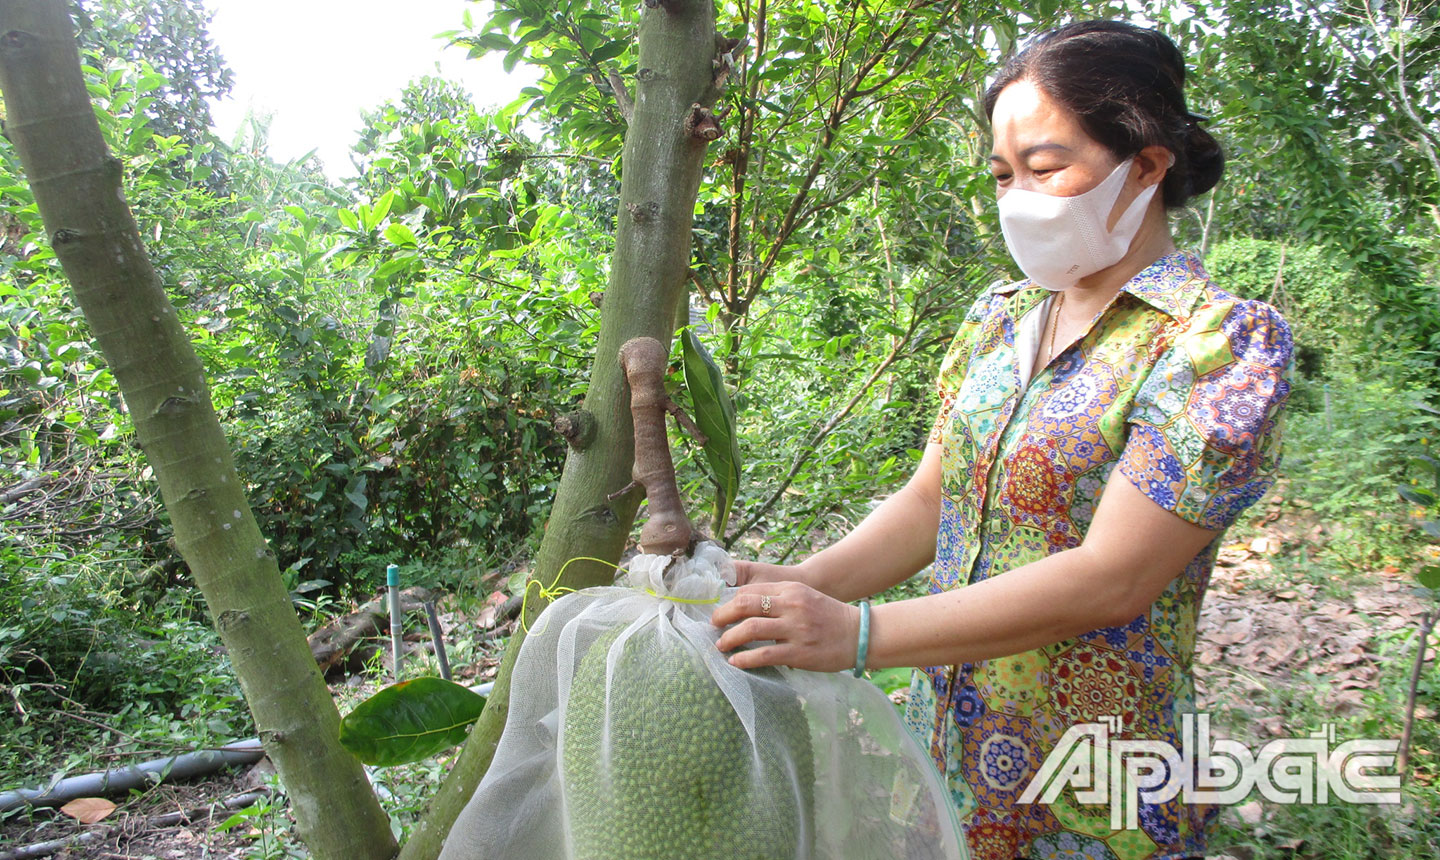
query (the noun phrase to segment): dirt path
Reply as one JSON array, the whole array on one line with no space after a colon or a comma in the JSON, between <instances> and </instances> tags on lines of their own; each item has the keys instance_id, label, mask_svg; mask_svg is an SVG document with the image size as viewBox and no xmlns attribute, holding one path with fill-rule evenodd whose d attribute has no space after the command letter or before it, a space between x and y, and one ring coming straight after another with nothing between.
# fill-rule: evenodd
<instances>
[{"instance_id":1,"label":"dirt path","mask_svg":"<svg viewBox=\"0 0 1440 860\"><path fill-rule=\"evenodd\" d=\"M1248 726L1255 742L1292 735L1296 728L1287 724L1286 715L1307 708L1338 717L1358 712L1379 689L1391 690L1408 672L1414 657L1413 638L1427 604L1411 591L1415 583L1401 572L1379 572L1362 578L1337 572L1321 583L1312 578L1297 582L1276 575L1272 557L1256 550L1273 550L1275 537L1263 537L1250 544L1224 547L1201 612L1197 664L1197 703L1202 713L1211 710L1238 731ZM1421 708L1420 719L1434 719L1434 713ZM1401 702L1390 702L1398 716Z\"/></svg>"}]
</instances>

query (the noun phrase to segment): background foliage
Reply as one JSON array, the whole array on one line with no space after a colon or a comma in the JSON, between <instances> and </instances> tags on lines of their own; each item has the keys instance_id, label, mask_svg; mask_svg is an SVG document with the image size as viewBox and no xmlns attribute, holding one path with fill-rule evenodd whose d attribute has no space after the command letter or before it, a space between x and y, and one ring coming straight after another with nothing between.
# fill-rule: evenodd
<instances>
[{"instance_id":1,"label":"background foliage","mask_svg":"<svg viewBox=\"0 0 1440 860\"><path fill-rule=\"evenodd\" d=\"M544 72L514 105L480 113L455 83L426 77L366 115L350 181L330 181L313 161L278 163L267 155L261 119L231 143L215 139L205 99L226 91L231 77L209 37L200 0L89 0L78 17L92 96L150 252L203 357L252 502L301 608L364 597L388 562L403 563L411 580L465 590L484 572L525 557L543 526L565 451L550 422L579 403L607 276L623 128L609 73L633 77L636 4L499 0L490 19L456 22L455 41ZM1023 35L1069 18L1126 15L1119 4L1053 1L1023 10L961 3L744 2L721 3L721 30L750 40L736 55L724 136L714 144L697 208L689 322L723 366L742 429L740 495L725 536L772 558L791 558L852 523L909 475L931 421L933 368L959 317L981 287L1015 272L997 239L986 160L983 83ZM1223 287L1277 304L1294 324L1300 346L1287 456L1293 494L1307 500L1345 535L1326 550L1347 570L1416 564L1423 540L1394 491L1431 442L1440 341L1440 188L1437 6L1165 1L1150 12L1192 61L1193 109L1209 115L1231 158L1225 182L1174 219L1181 243L1201 250ZM7 694L0 721L15 757L0 760L0 784L31 775L35 754L61 769L87 719L116 726L122 749L161 744L175 725L206 725L216 738L245 733L235 687L179 559L117 390L69 296L10 146L0 142L0 682ZM683 490L697 514L714 496L703 458L677 437Z\"/></svg>"}]
</instances>

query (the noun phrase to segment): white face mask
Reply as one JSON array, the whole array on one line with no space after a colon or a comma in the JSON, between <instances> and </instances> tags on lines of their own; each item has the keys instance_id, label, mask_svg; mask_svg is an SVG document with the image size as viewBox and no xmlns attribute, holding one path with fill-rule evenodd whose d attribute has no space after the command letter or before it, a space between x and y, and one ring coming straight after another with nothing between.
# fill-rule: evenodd
<instances>
[{"instance_id":1,"label":"white face mask","mask_svg":"<svg viewBox=\"0 0 1440 860\"><path fill-rule=\"evenodd\" d=\"M1010 189L999 200L999 213L1002 232L1010 253L1022 271L1034 282L1053 290L1069 289L1080 279L1116 264L1124 256L1138 231L1150 201L1159 187L1158 182L1143 189L1118 219L1113 229L1107 229L1108 218L1118 199L1134 159L1124 161L1094 188L1077 196L1059 197L1021 189Z\"/></svg>"}]
</instances>

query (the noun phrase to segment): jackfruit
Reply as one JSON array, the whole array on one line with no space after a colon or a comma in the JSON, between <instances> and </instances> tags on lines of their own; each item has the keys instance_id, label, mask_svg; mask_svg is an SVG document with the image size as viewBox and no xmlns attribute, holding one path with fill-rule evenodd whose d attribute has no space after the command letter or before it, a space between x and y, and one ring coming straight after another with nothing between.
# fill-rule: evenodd
<instances>
[{"instance_id":1,"label":"jackfruit","mask_svg":"<svg viewBox=\"0 0 1440 860\"><path fill-rule=\"evenodd\" d=\"M739 716L689 643L645 628L626 640L607 685L606 658L620 631L600 636L584 655L572 678L561 741L564 795L574 860L797 860L809 857L813 823L814 761L808 722L800 700L773 668L750 671L766 681L747 680L755 700L755 742L751 740Z\"/></svg>"}]
</instances>

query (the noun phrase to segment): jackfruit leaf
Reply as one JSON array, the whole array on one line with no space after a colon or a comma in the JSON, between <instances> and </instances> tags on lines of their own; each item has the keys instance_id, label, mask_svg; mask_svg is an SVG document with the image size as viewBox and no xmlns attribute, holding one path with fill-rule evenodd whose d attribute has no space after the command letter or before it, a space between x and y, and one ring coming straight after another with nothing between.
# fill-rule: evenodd
<instances>
[{"instance_id":1,"label":"jackfruit leaf","mask_svg":"<svg viewBox=\"0 0 1440 860\"><path fill-rule=\"evenodd\" d=\"M714 521L716 536L723 538L731 509L738 493L741 471L741 464L736 426L735 410L727 392L721 371L692 329L686 328L683 337L683 364L686 387L689 392L696 425L707 438L703 450L717 487Z\"/></svg>"},{"instance_id":2,"label":"jackfruit leaf","mask_svg":"<svg viewBox=\"0 0 1440 860\"><path fill-rule=\"evenodd\" d=\"M472 723L477 720L485 704L485 698L458 684L435 677L423 677L389 686L364 701L341 720L339 742L365 764L385 767L422 760L464 742Z\"/></svg>"},{"instance_id":3,"label":"jackfruit leaf","mask_svg":"<svg viewBox=\"0 0 1440 860\"><path fill-rule=\"evenodd\" d=\"M1421 568L1418 572L1418 579L1423 587L1433 590L1440 590L1440 565L1428 565Z\"/></svg>"}]
</instances>

